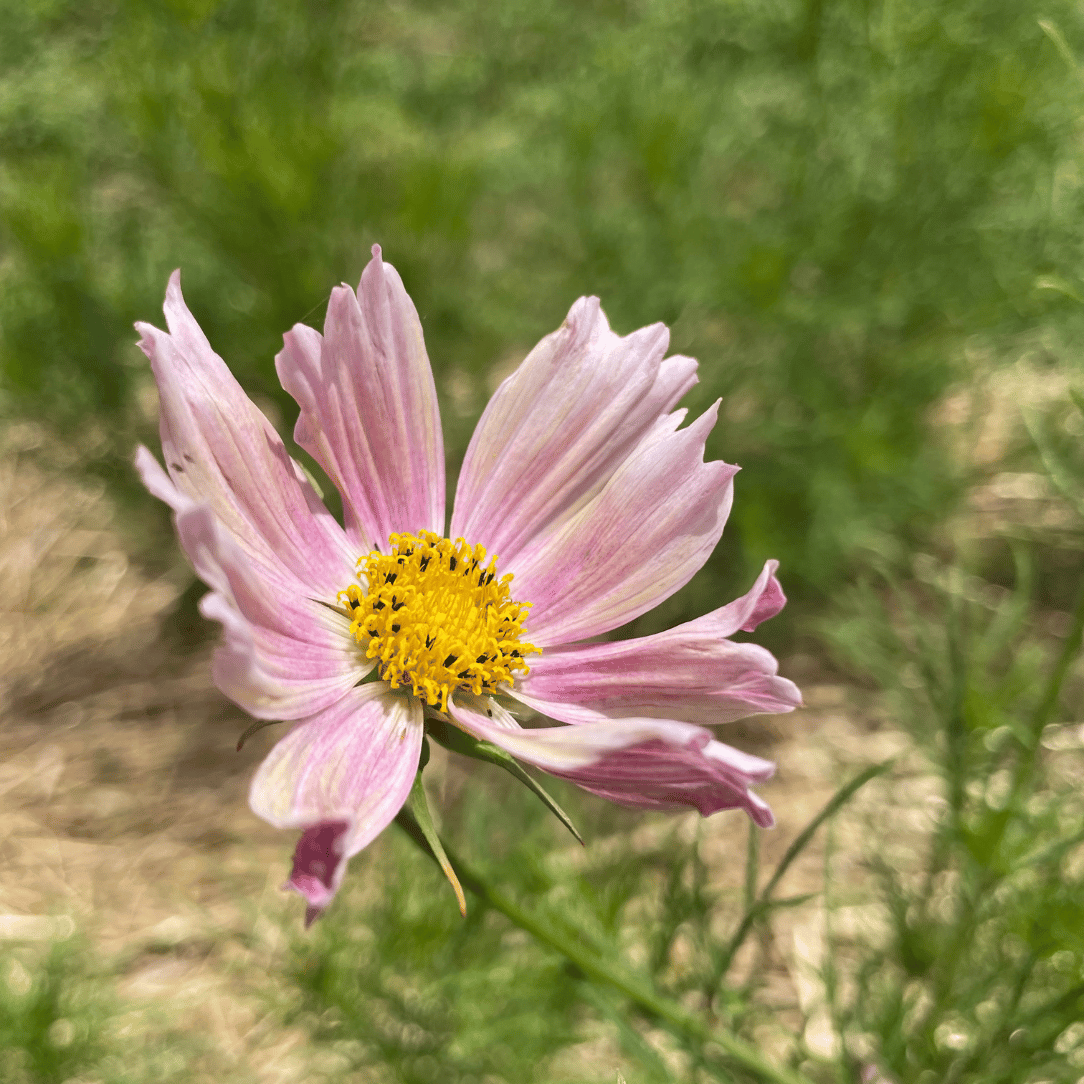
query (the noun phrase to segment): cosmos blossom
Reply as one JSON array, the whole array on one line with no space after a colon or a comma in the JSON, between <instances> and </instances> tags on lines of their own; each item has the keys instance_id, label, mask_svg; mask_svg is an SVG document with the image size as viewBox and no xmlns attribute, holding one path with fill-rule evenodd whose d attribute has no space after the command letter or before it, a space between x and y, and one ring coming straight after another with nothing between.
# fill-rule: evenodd
<instances>
[{"instance_id":1,"label":"cosmos blossom","mask_svg":"<svg viewBox=\"0 0 1084 1084\"><path fill-rule=\"evenodd\" d=\"M621 338L611 330L596 298L580 298L560 328L542 340L494 393L470 441L446 530L443 441L436 394L419 318L398 274L375 247L356 292L344 284L331 294L323 335L300 323L287 333L276 363L279 379L301 408L294 435L342 494L343 525L326 510L305 473L214 351L182 299L178 272L170 278L164 307L169 333L137 323L160 392L160 433L166 468L143 446L135 458L145 485L173 509L180 543L209 591L199 608L224 628L212 668L220 690L258 720L296 720L260 766L251 784L250 807L274 826L302 831L288 885L307 899L309 921L325 909L341 883L347 862L385 828L408 799L419 764L427 717L453 725L531 765L620 804L650 809L745 810L759 826L772 825L772 812L751 787L771 777L773 764L719 742L706 727L753 714L791 711L801 697L765 648L727 638L778 613L786 601L770 560L746 595L676 629L637 639L599 643L599 637L652 609L689 581L715 548L730 510L737 467L702 459L719 403L686 426L676 403L697 382L695 360L667 356L668 330L658 323ZM563 725L524 728L519 720L537 713Z\"/></svg>"}]
</instances>

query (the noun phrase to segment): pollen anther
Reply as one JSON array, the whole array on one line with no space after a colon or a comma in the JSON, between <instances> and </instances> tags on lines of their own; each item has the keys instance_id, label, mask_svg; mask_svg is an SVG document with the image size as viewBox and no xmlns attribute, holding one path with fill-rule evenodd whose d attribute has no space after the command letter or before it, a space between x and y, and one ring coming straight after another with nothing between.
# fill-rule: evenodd
<instances>
[{"instance_id":1,"label":"pollen anther","mask_svg":"<svg viewBox=\"0 0 1084 1084\"><path fill-rule=\"evenodd\" d=\"M524 656L540 650L520 639L530 605L513 600L510 593L511 573L497 579L497 557L488 559L485 547L421 531L417 534L391 534L391 554L373 551L358 561L359 574L368 584L368 592L352 584L338 595L351 620L351 631L370 659L376 659L380 675L394 689L408 686L415 695L439 711L446 711L449 694L457 687L482 696L512 683L514 673L529 673Z\"/></svg>"}]
</instances>

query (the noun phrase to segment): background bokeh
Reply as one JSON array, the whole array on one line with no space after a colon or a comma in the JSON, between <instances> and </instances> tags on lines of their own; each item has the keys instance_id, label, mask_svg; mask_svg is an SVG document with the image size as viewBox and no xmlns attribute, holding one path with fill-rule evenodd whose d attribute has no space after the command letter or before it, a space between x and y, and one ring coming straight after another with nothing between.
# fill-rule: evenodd
<instances>
[{"instance_id":1,"label":"background bokeh","mask_svg":"<svg viewBox=\"0 0 1084 1084\"><path fill-rule=\"evenodd\" d=\"M151 502L133 493L130 447L151 428L136 407L148 368L132 345L134 319L158 320L167 273L180 265L189 304L244 386L275 405L285 434L297 410L274 380L273 357L293 322L320 323L331 285L357 279L374 240L399 269L420 311L443 400L453 470L487 394L486 372L515 360L561 321L574 297L594 292L621 333L660 319L673 327L673 349L700 358L702 383L689 403L695 410L723 395L725 412L708 450L743 467L731 526L707 573L713 589L738 587L767 556L780 557L790 593L825 600L863 559L895 564L945 516L962 482L930 423L930 407L974 364L1014 360L1029 335L1060 361L1078 328L1084 183L1079 121L1084 89L1073 58L1083 30L1078 6L1058 0L1042 7L996 0L938 3L546 0L442 3L93 2L5 4L0 25L0 245L0 366L5 414L28 414L83 442L81 461L151 517Z\"/></svg>"},{"instance_id":2,"label":"background bokeh","mask_svg":"<svg viewBox=\"0 0 1084 1084\"><path fill-rule=\"evenodd\" d=\"M242 815L245 776L272 739L257 735L242 760L225 760L245 720L209 686L206 625L163 507L141 490L130 462L137 441L156 445L156 396L132 322L159 323L167 275L181 267L186 300L217 350L289 442L297 407L277 384L272 359L295 321L320 327L331 286L357 280L375 241L401 273L420 313L440 395L451 480L491 388L585 294L596 294L619 333L660 319L672 328L671 350L699 358L701 383L684 403L696 412L724 399L708 455L742 465L725 539L690 587L619 634L643 634L697 615L745 590L766 557L778 557L790 606L757 633L807 691L810 710L782 721L755 720L730 735L783 765L770 796L782 826L762 854L774 863L843 778L892 753L898 766L788 874L789 906L756 905L759 838L738 821L638 817L558 791L597 844L576 855L524 792L435 761L444 826L497 878L603 952L627 953L661 988L821 1080L952 1081L1077 1084L1084 1067L1084 874L1079 665L1068 661L1055 688L1084 550L1084 418L1066 396L1081 383L1084 286L1084 8L1069 0L352 0L0 0L0 576L5 768L0 769L0 850L14 872L1 886L0 1075L23 1082L473 1080L732 1079L710 1061L481 907L462 925L438 877L396 837L361 855L341 908L306 938L275 892L290 843ZM174 992L190 1016L132 1016ZM54 937L46 913L76 914L79 937ZM748 945L725 947L744 910L754 915ZM121 884L131 913L108 895Z\"/></svg>"}]
</instances>

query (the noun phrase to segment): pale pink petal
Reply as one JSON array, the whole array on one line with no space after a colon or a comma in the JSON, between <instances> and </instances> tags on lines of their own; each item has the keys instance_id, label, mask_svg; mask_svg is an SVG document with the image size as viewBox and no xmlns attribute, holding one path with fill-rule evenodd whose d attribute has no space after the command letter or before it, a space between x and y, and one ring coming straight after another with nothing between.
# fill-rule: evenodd
<instances>
[{"instance_id":1,"label":"pale pink petal","mask_svg":"<svg viewBox=\"0 0 1084 1084\"><path fill-rule=\"evenodd\" d=\"M768 805L749 788L772 777L774 764L715 741L708 730L677 720L636 718L610 719L583 725L529 730L516 728L510 716L491 698L484 700L460 695L450 701L449 710L454 721L468 733L499 746L521 760L620 804L649 809L695 808L705 816L727 808L743 808L757 824L767 828L774 822Z\"/></svg>"},{"instance_id":2,"label":"pale pink petal","mask_svg":"<svg viewBox=\"0 0 1084 1084\"><path fill-rule=\"evenodd\" d=\"M596 298L581 298L574 304L561 328L541 341L492 397L473 435L460 473L450 535L481 544L500 557L502 570L533 538L555 529L596 493L657 422L696 381L696 361L685 357L664 358L670 336L664 325L655 323L624 338L612 333Z\"/></svg>"},{"instance_id":3,"label":"pale pink petal","mask_svg":"<svg viewBox=\"0 0 1084 1084\"><path fill-rule=\"evenodd\" d=\"M661 419L587 506L554 533L537 540L500 569L515 575L510 589L515 600L533 605L525 626L527 640L538 647L569 643L607 632L645 613L685 584L705 562L721 536L733 499L733 478L739 468L717 461L703 462L704 443L717 417L718 402L687 428L675 431L685 412L680 411Z\"/></svg>"},{"instance_id":4,"label":"pale pink petal","mask_svg":"<svg viewBox=\"0 0 1084 1084\"><path fill-rule=\"evenodd\" d=\"M296 725L269 753L251 782L249 801L254 813L278 828L303 828L288 886L307 898L309 922L327 906L341 883L347 860L359 852L387 826L407 800L418 768L423 734L422 708L418 699L390 692L384 682L371 682L356 687L331 708Z\"/></svg>"},{"instance_id":5,"label":"pale pink petal","mask_svg":"<svg viewBox=\"0 0 1084 1084\"><path fill-rule=\"evenodd\" d=\"M335 519L329 514L267 420L245 394L220 357L215 354L182 299L178 271L170 277L164 308L170 332L166 333L142 322L135 325L143 337L139 344L151 362L160 395L160 430L166 469L177 490L190 500L207 504L253 562L262 568L288 570L297 582L295 590L333 600L337 592L352 581L357 556Z\"/></svg>"},{"instance_id":6,"label":"pale pink petal","mask_svg":"<svg viewBox=\"0 0 1084 1084\"><path fill-rule=\"evenodd\" d=\"M143 447L137 454L137 465L150 491L180 510L175 515L180 541L198 576L212 589L199 603L204 616L223 624L223 638L214 655L213 674L219 689L252 715L266 719L292 719L308 716L336 702L372 668L349 633L348 618L292 591L292 577L283 569L277 573L283 581L281 591L274 582L275 569L257 569L207 505L197 505L179 492L151 454Z\"/></svg>"},{"instance_id":7,"label":"pale pink petal","mask_svg":"<svg viewBox=\"0 0 1084 1084\"><path fill-rule=\"evenodd\" d=\"M655 635L624 641L554 647L530 659L530 674L518 680L511 694L536 711L565 723L580 724L633 716L686 720L703 726L724 723L753 714L789 712L802 703L797 686L777 674L778 664L769 651L757 645L725 639L739 629L748 629L780 611L786 600L774 575L778 562L769 560L751 590L741 598L702 617Z\"/></svg>"},{"instance_id":8,"label":"pale pink petal","mask_svg":"<svg viewBox=\"0 0 1084 1084\"><path fill-rule=\"evenodd\" d=\"M342 494L347 532L359 551L387 550L390 533L429 530L443 536L445 471L441 427L435 388L418 315L395 269L382 261L379 246L373 246L373 258L364 271L356 294L346 285L332 291L323 335L300 323L284 336L285 347L275 360L280 381L301 407L294 440L317 460Z\"/></svg>"}]
</instances>

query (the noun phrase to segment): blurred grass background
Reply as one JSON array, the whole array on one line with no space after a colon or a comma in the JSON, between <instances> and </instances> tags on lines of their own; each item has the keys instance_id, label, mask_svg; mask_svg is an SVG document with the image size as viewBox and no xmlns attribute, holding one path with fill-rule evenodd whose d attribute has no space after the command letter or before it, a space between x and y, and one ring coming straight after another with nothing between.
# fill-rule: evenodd
<instances>
[{"instance_id":1,"label":"blurred grass background","mask_svg":"<svg viewBox=\"0 0 1084 1084\"><path fill-rule=\"evenodd\" d=\"M741 588L768 555L780 558L790 593L821 603L865 560L896 566L949 512L964 480L929 424L930 407L975 363L1015 360L1024 336L1061 362L1080 327L1083 175L1080 123L1084 89L1074 58L1084 43L1084 19L1074 3L958 2L655 0L271 4L249 0L30 1L0 8L0 410L43 420L80 444L80 464L134 504L143 536L155 504L137 490L129 464L132 444L153 431L136 407L148 368L132 345L134 319L158 320L166 275L180 265L189 304L244 386L276 406L284 431L296 412L272 372L282 332L301 319L320 326L331 285L357 279L374 240L401 272L420 311L443 402L453 472L487 394L484 377L494 363L517 358L560 322L575 296L594 292L621 333L658 319L673 326L673 347L702 361L694 409L723 395L725 412L708 452L743 466L732 522L697 591ZM678 599L664 619L688 616L689 603ZM162 554L161 532L144 552Z\"/></svg>"},{"instance_id":2,"label":"blurred grass background","mask_svg":"<svg viewBox=\"0 0 1084 1084\"><path fill-rule=\"evenodd\" d=\"M165 511L139 488L130 464L135 442L157 443L149 367L134 346L134 319L159 323L166 276L180 265L187 300L217 350L288 438L296 409L274 379L273 357L294 321L320 326L331 285L356 281L375 241L401 272L421 315L440 395L453 477L492 379L561 322L575 296L595 292L620 333L660 319L672 326L672 349L701 359L692 409L725 399L708 454L743 466L725 540L693 584L627 632L653 632L743 592L764 559L777 556L791 605L757 637L788 657L801 650L811 683L835 666L861 698L851 768L883 726L907 735L906 758L877 803L824 843L822 893L757 906L757 834L739 870L744 826L730 820L710 838L560 794L601 843L576 859L533 804L485 774L485 788L449 785L444 825L495 878L603 951L627 953L663 990L825 1081L940 1081L1077 1082L1084 1071L1084 821L1080 793L1079 672L1046 704L1081 566L1081 415L1067 402L1037 410L1032 445L1018 433L979 455L988 413L1017 409L985 393L1006 372L1023 402L1035 380L1080 384L1084 289L1084 10L1068 0L639 0L220 2L0 1L0 428L44 431L17 451L78 484L103 483L136 563L151 576L179 568ZM479 906L462 925L437 874L393 836L361 858L342 902L311 935L282 942L248 918L214 941L154 934L145 950L270 968L265 1010L328 1058L306 1080L610 1080L616 1064L634 1081L746 1079L691 1049ZM43 954L18 943L0 960L0 1073L18 1083L274 1079L268 1068L216 1062L203 1033L125 1031L110 983L130 972L128 956L100 958L76 943ZM38 722L96 680L69 636L64 655L15 688L14 711ZM780 995L780 928L802 949L818 996ZM94 784L135 786L121 744ZM189 590L165 626L200 638ZM745 956L726 947L743 913L755 915ZM153 662L126 642L116 682ZM197 710L241 726L204 691ZM92 831L128 839L115 811ZM975 493L995 494L999 514L983 518ZM771 797L783 819L790 799L781 785ZM814 906L812 925L779 926ZM177 710L164 691L153 717Z\"/></svg>"}]
</instances>

